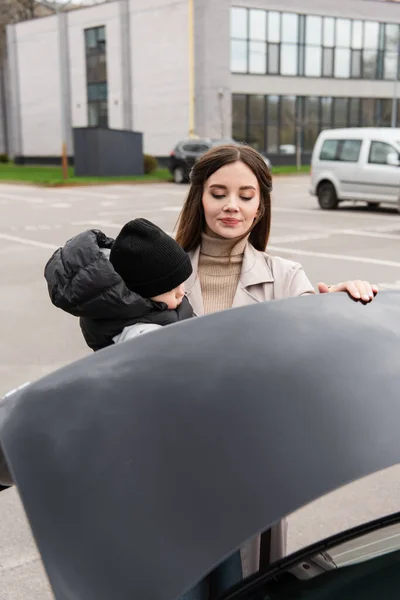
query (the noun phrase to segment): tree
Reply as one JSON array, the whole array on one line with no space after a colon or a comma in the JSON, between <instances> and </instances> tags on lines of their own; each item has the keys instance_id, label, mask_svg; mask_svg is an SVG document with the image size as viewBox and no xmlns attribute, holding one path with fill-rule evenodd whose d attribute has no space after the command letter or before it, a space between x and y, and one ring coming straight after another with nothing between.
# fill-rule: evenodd
<instances>
[{"instance_id":1,"label":"tree","mask_svg":"<svg viewBox=\"0 0 400 600\"><path fill-rule=\"evenodd\" d=\"M0 61L2 60L5 54L6 46L6 29L7 25L26 20L33 19L37 15L38 3L36 0L1 0L0 5Z\"/></svg>"}]
</instances>

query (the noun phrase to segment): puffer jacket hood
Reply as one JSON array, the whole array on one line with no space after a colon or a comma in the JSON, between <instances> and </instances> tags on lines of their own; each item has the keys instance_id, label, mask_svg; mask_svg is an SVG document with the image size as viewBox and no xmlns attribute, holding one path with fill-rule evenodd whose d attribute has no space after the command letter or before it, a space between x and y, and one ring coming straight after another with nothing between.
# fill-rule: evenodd
<instances>
[{"instance_id":1,"label":"puffer jacket hood","mask_svg":"<svg viewBox=\"0 0 400 600\"><path fill-rule=\"evenodd\" d=\"M127 326L140 322L167 325L193 316L193 312L188 301L183 302L177 310L167 310L166 305L146 299L131 291L109 261L108 255L114 241L99 230L93 229L81 233L69 240L63 247L56 250L45 266L44 273L51 301L57 307L72 315L79 317L82 332L89 347L97 350L113 344L113 337L117 335Z\"/></svg>"}]
</instances>

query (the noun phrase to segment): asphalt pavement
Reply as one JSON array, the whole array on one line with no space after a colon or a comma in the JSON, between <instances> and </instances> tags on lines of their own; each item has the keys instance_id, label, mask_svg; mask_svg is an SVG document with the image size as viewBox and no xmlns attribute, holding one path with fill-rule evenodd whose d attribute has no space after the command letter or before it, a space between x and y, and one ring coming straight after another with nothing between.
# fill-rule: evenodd
<instances>
[{"instance_id":1,"label":"asphalt pavement","mask_svg":"<svg viewBox=\"0 0 400 600\"><path fill-rule=\"evenodd\" d=\"M83 229L97 228L114 237L123 224L132 218L145 217L172 233L188 187L162 183L149 185L112 185L100 187L58 188L54 189L0 184L0 253L1 275L0 311L1 319L0 372L0 395L27 381L31 381L91 352L85 346L77 320L52 306L49 299L43 273L44 265L54 250ZM329 284L349 279L365 279L378 284L383 289L400 289L400 215L389 209L372 210L347 204L336 211L328 212L320 210L315 199L308 195L308 176L275 178L273 197L273 223L269 249L271 253L301 262L313 284L323 281ZM293 550L327 535L372 518L400 510L400 468L395 467L335 492L289 517L289 550ZM52 598L16 489L0 493L0 600L46 600Z\"/></svg>"}]
</instances>

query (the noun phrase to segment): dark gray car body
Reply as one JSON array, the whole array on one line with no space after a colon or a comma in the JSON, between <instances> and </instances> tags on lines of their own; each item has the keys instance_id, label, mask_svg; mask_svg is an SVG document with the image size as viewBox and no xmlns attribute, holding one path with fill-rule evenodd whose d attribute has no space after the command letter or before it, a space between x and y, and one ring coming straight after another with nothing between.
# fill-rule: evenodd
<instances>
[{"instance_id":1,"label":"dark gray car body","mask_svg":"<svg viewBox=\"0 0 400 600\"><path fill-rule=\"evenodd\" d=\"M5 399L0 406L0 438L15 479L57 600L129 600L174 600L248 539L312 500L348 482L400 462L400 368L400 294L383 293L368 307L350 301L345 295L337 294L270 302L186 321L97 353L53 373Z\"/></svg>"}]
</instances>

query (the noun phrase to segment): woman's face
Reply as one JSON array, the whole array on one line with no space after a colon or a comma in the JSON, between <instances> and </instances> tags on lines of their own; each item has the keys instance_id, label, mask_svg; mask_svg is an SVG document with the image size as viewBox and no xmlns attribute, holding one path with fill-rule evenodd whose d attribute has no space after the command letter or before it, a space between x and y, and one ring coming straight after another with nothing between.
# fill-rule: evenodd
<instances>
[{"instance_id":1,"label":"woman's face","mask_svg":"<svg viewBox=\"0 0 400 600\"><path fill-rule=\"evenodd\" d=\"M213 233L225 238L235 238L243 235L249 231L258 213L260 202L260 190L257 178L250 168L241 161L237 161L221 168L208 178L204 186L202 201L206 224Z\"/></svg>"}]
</instances>

